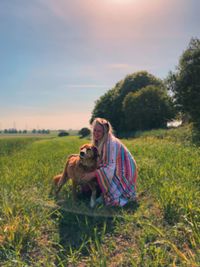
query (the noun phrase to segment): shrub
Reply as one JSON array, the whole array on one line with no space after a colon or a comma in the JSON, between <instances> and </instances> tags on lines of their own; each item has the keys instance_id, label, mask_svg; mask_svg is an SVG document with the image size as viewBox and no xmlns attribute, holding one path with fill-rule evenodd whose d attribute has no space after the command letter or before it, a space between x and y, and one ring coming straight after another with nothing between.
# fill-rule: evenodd
<instances>
[{"instance_id":1,"label":"shrub","mask_svg":"<svg viewBox=\"0 0 200 267\"><path fill-rule=\"evenodd\" d=\"M78 133L81 137L82 138L86 137L86 136L90 135L91 132L90 129L89 129L85 127L86 128L82 128Z\"/></svg>"},{"instance_id":2,"label":"shrub","mask_svg":"<svg viewBox=\"0 0 200 267\"><path fill-rule=\"evenodd\" d=\"M65 131L62 131L58 133L59 138L60 137L69 136L69 133Z\"/></svg>"}]
</instances>

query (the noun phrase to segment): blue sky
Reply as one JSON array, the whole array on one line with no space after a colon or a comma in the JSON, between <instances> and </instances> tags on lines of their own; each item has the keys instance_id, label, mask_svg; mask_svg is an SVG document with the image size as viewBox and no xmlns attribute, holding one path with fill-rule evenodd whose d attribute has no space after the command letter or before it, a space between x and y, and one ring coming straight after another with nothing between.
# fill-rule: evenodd
<instances>
[{"instance_id":1,"label":"blue sky","mask_svg":"<svg viewBox=\"0 0 200 267\"><path fill-rule=\"evenodd\" d=\"M174 70L182 53L186 49L191 37L200 37L200 21L199 17L200 5L200 0L72 0L0 0L0 129L15 127L19 129L47 128L52 129L65 128L79 129L89 125L89 121L95 101L109 89L128 74L141 70L146 70L160 78L165 78L170 70Z\"/></svg>"}]
</instances>

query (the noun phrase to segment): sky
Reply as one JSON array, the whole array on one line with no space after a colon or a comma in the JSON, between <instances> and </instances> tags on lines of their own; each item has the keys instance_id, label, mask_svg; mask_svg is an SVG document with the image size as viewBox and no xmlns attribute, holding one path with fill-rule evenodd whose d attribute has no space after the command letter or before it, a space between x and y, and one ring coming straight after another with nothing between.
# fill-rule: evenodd
<instances>
[{"instance_id":1,"label":"sky","mask_svg":"<svg viewBox=\"0 0 200 267\"><path fill-rule=\"evenodd\" d=\"M200 0L30 0L0 0L0 130L7 128L28 129L79 129L83 127L89 127L89 121L96 101L108 90L114 87L117 82L123 79L127 75L141 70L145 70L159 78L164 79L170 71L174 71L181 55L188 45L191 38L196 37L200 38L200 21L199 17L200 5Z\"/></svg>"}]
</instances>

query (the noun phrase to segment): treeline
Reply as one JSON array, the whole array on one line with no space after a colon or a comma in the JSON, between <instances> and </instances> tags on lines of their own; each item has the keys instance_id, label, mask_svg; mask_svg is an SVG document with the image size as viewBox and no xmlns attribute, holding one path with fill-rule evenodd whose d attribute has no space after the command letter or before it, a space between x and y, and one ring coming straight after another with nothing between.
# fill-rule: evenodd
<instances>
[{"instance_id":1,"label":"treeline","mask_svg":"<svg viewBox=\"0 0 200 267\"><path fill-rule=\"evenodd\" d=\"M38 129L40 130L33 129L32 132L34 134L49 134L50 132L50 130L48 129L44 130L46 129L40 129L42 130Z\"/></svg>"},{"instance_id":2,"label":"treeline","mask_svg":"<svg viewBox=\"0 0 200 267\"><path fill-rule=\"evenodd\" d=\"M167 127L167 123L174 119L181 119L186 118L190 121L193 122L194 128L200 130L200 56L200 40L197 38L192 38L187 48L181 56L175 72L170 72L166 78L162 80L145 71L136 72L127 76L116 84L115 87L109 90L96 101L90 121L91 124L95 117L102 117L109 120L118 136L134 135L135 131L140 131Z\"/></svg>"},{"instance_id":3,"label":"treeline","mask_svg":"<svg viewBox=\"0 0 200 267\"><path fill-rule=\"evenodd\" d=\"M26 134L30 133L35 134L49 134L50 132L50 130L46 129L48 130L43 129L39 130L41 129L38 130L34 129L31 131L23 130L19 130L12 128L10 129L8 129L0 130L0 133L5 134Z\"/></svg>"}]
</instances>

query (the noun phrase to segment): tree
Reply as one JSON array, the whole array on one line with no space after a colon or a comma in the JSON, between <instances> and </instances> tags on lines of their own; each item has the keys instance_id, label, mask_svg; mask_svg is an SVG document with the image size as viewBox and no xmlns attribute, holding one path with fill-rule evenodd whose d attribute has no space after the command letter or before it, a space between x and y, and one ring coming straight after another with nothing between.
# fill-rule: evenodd
<instances>
[{"instance_id":1,"label":"tree","mask_svg":"<svg viewBox=\"0 0 200 267\"><path fill-rule=\"evenodd\" d=\"M189 115L195 126L200 132L200 39L196 38L192 38L187 49L185 50L180 58L178 68L177 66L177 71L170 76L170 82L171 87L170 88L174 94L175 102L179 110Z\"/></svg>"},{"instance_id":2,"label":"tree","mask_svg":"<svg viewBox=\"0 0 200 267\"><path fill-rule=\"evenodd\" d=\"M90 129L89 129L85 127L86 128L82 128L78 133L81 137L82 138L86 137L86 136L90 135L91 132Z\"/></svg>"},{"instance_id":3,"label":"tree","mask_svg":"<svg viewBox=\"0 0 200 267\"><path fill-rule=\"evenodd\" d=\"M58 133L58 137L70 136L69 135L69 133L64 130L63 130Z\"/></svg>"},{"instance_id":4,"label":"tree","mask_svg":"<svg viewBox=\"0 0 200 267\"><path fill-rule=\"evenodd\" d=\"M90 120L90 122L91 124L93 120L98 117L105 118L109 120L109 121L113 121L114 107L114 101L116 97L116 88L114 88L107 91L107 92L96 101L95 106L92 112L92 116Z\"/></svg>"},{"instance_id":5,"label":"tree","mask_svg":"<svg viewBox=\"0 0 200 267\"><path fill-rule=\"evenodd\" d=\"M163 88L157 87L159 86L154 86L150 85L143 88L139 91L134 93L130 93L126 96L124 101L123 106L125 113L125 121L126 129L129 131L146 130L158 128L163 128L167 126L167 122L173 118L175 114L172 99L167 95L167 91Z\"/></svg>"},{"instance_id":6,"label":"tree","mask_svg":"<svg viewBox=\"0 0 200 267\"><path fill-rule=\"evenodd\" d=\"M142 88L149 85L162 86L162 81L154 76L145 71L141 71L126 76L123 80L119 81L115 86L115 87L109 90L96 102L92 115L90 122L91 122L97 117L102 117L110 121L117 135L119 135L121 131L126 131L125 119L125 115L123 107L123 102L127 94L131 92L137 92Z\"/></svg>"}]
</instances>

